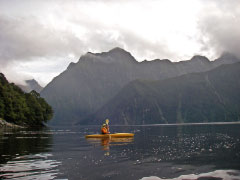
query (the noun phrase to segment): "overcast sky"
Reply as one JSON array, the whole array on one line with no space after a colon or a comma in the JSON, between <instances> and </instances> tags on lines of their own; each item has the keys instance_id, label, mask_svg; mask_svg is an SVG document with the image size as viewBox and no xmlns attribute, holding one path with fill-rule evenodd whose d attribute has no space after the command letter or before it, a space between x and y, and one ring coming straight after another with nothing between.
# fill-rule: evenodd
<instances>
[{"instance_id":1,"label":"overcast sky","mask_svg":"<svg viewBox=\"0 0 240 180\"><path fill-rule=\"evenodd\" d=\"M70 62L77 62L80 56L89 51L94 52L98 52L107 51L115 47L120 47L130 52L139 62L145 59L149 60L158 58L163 59L167 58L173 61L186 60L197 54L204 55L212 60L216 58L223 52L231 52L240 58L240 0L32 0L0 0L0 72L4 73L10 81L19 83L25 79L35 78L41 85L45 85L54 77L66 69Z\"/></svg>"}]
</instances>

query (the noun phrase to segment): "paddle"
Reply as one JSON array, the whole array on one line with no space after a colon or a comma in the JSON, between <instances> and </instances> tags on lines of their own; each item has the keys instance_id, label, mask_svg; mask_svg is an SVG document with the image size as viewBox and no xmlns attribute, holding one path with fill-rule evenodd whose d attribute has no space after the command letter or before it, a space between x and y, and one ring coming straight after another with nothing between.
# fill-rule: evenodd
<instances>
[{"instance_id":1,"label":"paddle","mask_svg":"<svg viewBox=\"0 0 240 180\"><path fill-rule=\"evenodd\" d=\"M105 121L107 125L108 133L111 133L109 131L109 125L108 125L109 123L109 119L106 119ZM110 134L109 134L109 138L111 138Z\"/></svg>"},{"instance_id":2,"label":"paddle","mask_svg":"<svg viewBox=\"0 0 240 180\"><path fill-rule=\"evenodd\" d=\"M105 121L108 126L109 120L109 119L105 119L107 120Z\"/></svg>"}]
</instances>

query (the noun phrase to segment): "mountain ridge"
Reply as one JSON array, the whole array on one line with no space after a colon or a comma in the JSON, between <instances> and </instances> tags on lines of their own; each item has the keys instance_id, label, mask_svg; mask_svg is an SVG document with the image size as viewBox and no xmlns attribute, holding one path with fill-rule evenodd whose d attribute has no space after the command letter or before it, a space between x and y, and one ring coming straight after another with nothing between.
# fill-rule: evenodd
<instances>
[{"instance_id":1,"label":"mountain ridge","mask_svg":"<svg viewBox=\"0 0 240 180\"><path fill-rule=\"evenodd\" d=\"M112 124L124 125L151 124L185 123L216 122L240 121L240 63L233 63L235 64L222 65L212 70L205 72L191 73L168 79L153 81L134 80L127 85L113 98L105 105L94 114L85 119L86 124L100 124L104 119L109 118Z\"/></svg>"},{"instance_id":2,"label":"mountain ridge","mask_svg":"<svg viewBox=\"0 0 240 180\"><path fill-rule=\"evenodd\" d=\"M194 72L201 72L210 70L220 65L206 59L208 58L202 56L198 56L188 61L172 62L168 60L159 60L138 62L130 53L120 48L115 48L109 52L97 53L87 53L81 57L77 63L71 63L66 70L52 80L41 92L41 94L53 108L55 112L55 116L52 122L54 124L73 124L98 110L112 98L127 84L132 81L137 79L156 80L160 80Z\"/></svg>"}]
</instances>

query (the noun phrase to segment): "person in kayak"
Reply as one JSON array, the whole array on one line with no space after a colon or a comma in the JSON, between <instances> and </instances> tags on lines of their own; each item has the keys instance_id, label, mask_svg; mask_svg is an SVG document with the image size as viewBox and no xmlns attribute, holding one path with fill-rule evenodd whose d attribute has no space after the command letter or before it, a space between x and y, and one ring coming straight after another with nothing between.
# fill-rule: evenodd
<instances>
[{"instance_id":1,"label":"person in kayak","mask_svg":"<svg viewBox=\"0 0 240 180\"><path fill-rule=\"evenodd\" d=\"M109 124L108 126L109 121L110 120L106 119L106 124L103 124L101 129L101 133L104 134L109 134L110 133L109 130Z\"/></svg>"},{"instance_id":2,"label":"person in kayak","mask_svg":"<svg viewBox=\"0 0 240 180\"><path fill-rule=\"evenodd\" d=\"M109 130L109 126L107 124L103 124L101 129L101 133L104 134L109 134L110 133Z\"/></svg>"}]
</instances>

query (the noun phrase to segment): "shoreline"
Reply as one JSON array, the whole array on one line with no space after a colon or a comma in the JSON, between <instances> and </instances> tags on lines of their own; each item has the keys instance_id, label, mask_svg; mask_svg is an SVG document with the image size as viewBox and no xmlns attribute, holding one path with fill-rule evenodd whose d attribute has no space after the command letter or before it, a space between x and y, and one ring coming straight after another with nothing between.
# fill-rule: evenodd
<instances>
[{"instance_id":1,"label":"shoreline","mask_svg":"<svg viewBox=\"0 0 240 180\"><path fill-rule=\"evenodd\" d=\"M225 125L232 124L240 124L240 121L230 121L228 122L210 122L194 123L177 123L161 124L131 124L127 125L121 124L114 124L110 126L182 126L199 125L223 125L227 124ZM75 126L101 126L101 124L95 125L97 124L75 124ZM63 125L50 125L50 127L62 126L66 126L66 124L61 124Z\"/></svg>"},{"instance_id":2,"label":"shoreline","mask_svg":"<svg viewBox=\"0 0 240 180\"><path fill-rule=\"evenodd\" d=\"M25 128L25 127L11 123L7 122L7 121L1 118L0 119L0 128Z\"/></svg>"}]
</instances>

